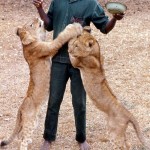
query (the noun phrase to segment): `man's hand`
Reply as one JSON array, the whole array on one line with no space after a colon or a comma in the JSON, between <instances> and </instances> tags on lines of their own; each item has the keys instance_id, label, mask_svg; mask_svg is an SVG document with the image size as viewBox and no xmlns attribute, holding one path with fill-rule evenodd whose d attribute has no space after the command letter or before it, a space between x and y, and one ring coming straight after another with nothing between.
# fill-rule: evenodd
<instances>
[{"instance_id":1,"label":"man's hand","mask_svg":"<svg viewBox=\"0 0 150 150\"><path fill-rule=\"evenodd\" d=\"M124 16L123 12L122 14L114 14L113 17L117 20L121 20Z\"/></svg>"},{"instance_id":2,"label":"man's hand","mask_svg":"<svg viewBox=\"0 0 150 150\"><path fill-rule=\"evenodd\" d=\"M33 0L33 4L38 8L42 8L43 0Z\"/></svg>"},{"instance_id":3,"label":"man's hand","mask_svg":"<svg viewBox=\"0 0 150 150\"><path fill-rule=\"evenodd\" d=\"M33 0L33 2L32 2L36 7L40 16L40 17L44 22L45 25L48 26L50 22L50 19L49 18L43 9L43 5L42 7L43 3L43 0Z\"/></svg>"},{"instance_id":4,"label":"man's hand","mask_svg":"<svg viewBox=\"0 0 150 150\"><path fill-rule=\"evenodd\" d=\"M121 20L124 16L123 12L122 14L114 14L112 19L107 23L106 27L105 31L106 29L106 33L108 33L113 29L115 25L117 20Z\"/></svg>"}]
</instances>

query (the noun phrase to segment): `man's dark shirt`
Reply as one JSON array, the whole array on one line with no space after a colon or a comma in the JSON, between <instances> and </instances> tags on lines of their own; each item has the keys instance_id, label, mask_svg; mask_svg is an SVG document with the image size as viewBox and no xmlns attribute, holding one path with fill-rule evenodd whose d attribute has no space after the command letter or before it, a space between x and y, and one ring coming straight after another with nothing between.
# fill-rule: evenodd
<instances>
[{"instance_id":1,"label":"man's dark shirt","mask_svg":"<svg viewBox=\"0 0 150 150\"><path fill-rule=\"evenodd\" d=\"M46 28L49 32L50 31L54 30L53 36L54 40L62 30L63 31L65 27L69 24L74 22L78 22L83 26L89 26L91 22L95 25L97 29L98 29L103 33L105 34L105 28L108 21L108 17L105 14L103 9L100 5L97 0L53 0L51 3L50 7L47 14L50 20L50 22L48 26L46 26ZM67 49L67 44L65 44L53 58L53 61L57 62L66 63L70 63L70 61Z\"/></svg>"}]
</instances>

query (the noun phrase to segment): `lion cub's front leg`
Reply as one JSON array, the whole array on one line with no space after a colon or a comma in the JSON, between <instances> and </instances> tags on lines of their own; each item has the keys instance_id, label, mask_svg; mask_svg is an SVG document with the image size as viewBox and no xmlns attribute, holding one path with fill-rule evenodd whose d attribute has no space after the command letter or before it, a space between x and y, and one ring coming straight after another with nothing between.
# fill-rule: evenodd
<instances>
[{"instance_id":1,"label":"lion cub's front leg","mask_svg":"<svg viewBox=\"0 0 150 150\"><path fill-rule=\"evenodd\" d=\"M66 27L53 41L49 42L39 42L38 48L35 52L37 57L43 57L48 56L53 57L63 45L73 38L78 36L81 35L81 34L83 30L82 26L78 23L73 23L75 24L70 24L67 26Z\"/></svg>"},{"instance_id":2,"label":"lion cub's front leg","mask_svg":"<svg viewBox=\"0 0 150 150\"><path fill-rule=\"evenodd\" d=\"M66 43L73 38L77 37L77 36L81 35L81 34L83 30L82 26L78 23L73 23L75 24L70 24L67 26L66 27L58 36L57 38L52 41L51 46L51 51L55 50L55 53Z\"/></svg>"}]
</instances>

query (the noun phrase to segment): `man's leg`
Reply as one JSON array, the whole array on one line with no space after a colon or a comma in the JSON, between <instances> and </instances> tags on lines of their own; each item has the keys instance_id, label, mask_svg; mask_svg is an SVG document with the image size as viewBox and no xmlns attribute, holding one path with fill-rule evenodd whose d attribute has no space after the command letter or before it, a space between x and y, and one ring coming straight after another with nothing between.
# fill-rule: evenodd
<instances>
[{"instance_id":1,"label":"man's leg","mask_svg":"<svg viewBox=\"0 0 150 150\"><path fill-rule=\"evenodd\" d=\"M45 128L43 138L44 136L45 141L42 147L43 147L43 150L44 150L44 146L48 147L49 142L54 141L56 138L57 127L58 121L58 116L60 107L63 97L66 86L66 84L68 80L67 68L67 64L65 64L53 62L52 64L51 73L50 90L50 94L47 111L45 123Z\"/></svg>"},{"instance_id":2,"label":"man's leg","mask_svg":"<svg viewBox=\"0 0 150 150\"><path fill-rule=\"evenodd\" d=\"M83 150L88 150L89 148L89 146L87 142L86 141L86 93L83 86L81 78L80 72L79 70L74 68L70 65L69 73L70 73L71 82L71 86L72 100L74 111L75 120L76 130L76 139L79 143L80 145L80 149Z\"/></svg>"}]
</instances>

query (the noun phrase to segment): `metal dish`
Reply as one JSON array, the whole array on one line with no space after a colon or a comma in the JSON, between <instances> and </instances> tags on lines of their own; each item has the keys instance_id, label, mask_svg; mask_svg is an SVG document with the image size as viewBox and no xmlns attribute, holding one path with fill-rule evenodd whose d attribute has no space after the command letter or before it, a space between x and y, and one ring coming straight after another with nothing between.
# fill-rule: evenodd
<instances>
[{"instance_id":1,"label":"metal dish","mask_svg":"<svg viewBox=\"0 0 150 150\"><path fill-rule=\"evenodd\" d=\"M120 14L125 13L126 9L127 11L127 6L121 3L117 2L107 2L105 5L105 6L109 13L114 14Z\"/></svg>"}]
</instances>

